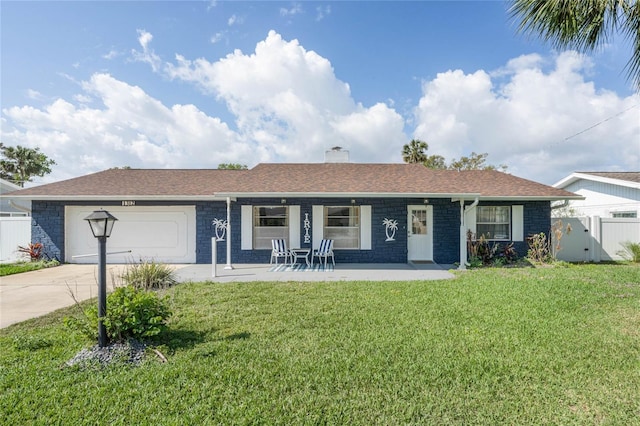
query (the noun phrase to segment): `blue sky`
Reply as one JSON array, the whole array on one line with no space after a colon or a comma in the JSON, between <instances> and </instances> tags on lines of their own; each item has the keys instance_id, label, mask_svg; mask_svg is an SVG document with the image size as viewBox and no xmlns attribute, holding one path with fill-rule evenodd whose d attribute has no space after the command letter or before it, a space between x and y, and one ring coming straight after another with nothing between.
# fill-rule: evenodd
<instances>
[{"instance_id":1,"label":"blue sky","mask_svg":"<svg viewBox=\"0 0 640 426\"><path fill-rule=\"evenodd\" d=\"M52 174L34 183L68 178L117 166L203 168L230 161L252 166L260 162L322 162L324 150L338 144L349 150L354 162L399 162L402 145L415 137L429 142L429 154L440 154L448 160L475 152L487 152L492 164L506 164L512 174L550 184L576 170L640 170L640 100L622 71L631 50L620 36L600 51L588 56L556 51L536 39L517 34L504 2L374 2L370 1L292 2L1 2L1 69L2 143L37 147L58 162ZM590 131L572 136L600 122Z\"/></svg>"}]
</instances>

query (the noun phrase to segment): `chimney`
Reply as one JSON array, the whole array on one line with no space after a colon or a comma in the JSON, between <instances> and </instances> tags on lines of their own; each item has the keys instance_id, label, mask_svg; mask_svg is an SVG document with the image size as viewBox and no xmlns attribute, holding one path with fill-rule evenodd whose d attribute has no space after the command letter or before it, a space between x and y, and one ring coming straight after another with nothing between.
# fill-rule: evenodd
<instances>
[{"instance_id":1,"label":"chimney","mask_svg":"<svg viewBox=\"0 0 640 426\"><path fill-rule=\"evenodd\" d=\"M343 149L339 146L335 146L329 150L325 151L325 163L349 163L349 151Z\"/></svg>"}]
</instances>

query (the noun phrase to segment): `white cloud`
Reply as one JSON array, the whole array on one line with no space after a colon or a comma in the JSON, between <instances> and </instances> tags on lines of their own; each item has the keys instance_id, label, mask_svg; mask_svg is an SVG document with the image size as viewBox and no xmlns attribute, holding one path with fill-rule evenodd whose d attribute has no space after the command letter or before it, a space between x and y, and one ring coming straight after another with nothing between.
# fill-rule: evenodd
<instances>
[{"instance_id":1,"label":"white cloud","mask_svg":"<svg viewBox=\"0 0 640 426\"><path fill-rule=\"evenodd\" d=\"M115 59L116 57L120 56L120 52L114 49L111 49L109 52L103 55L102 54L102 58L109 60Z\"/></svg>"},{"instance_id":2,"label":"white cloud","mask_svg":"<svg viewBox=\"0 0 640 426\"><path fill-rule=\"evenodd\" d=\"M238 50L213 63L201 58L192 61L178 55L175 64L167 64L166 71L171 78L191 82L224 102L235 116L239 132L260 145L259 161L322 161L324 150L330 146L339 145L347 148L351 147L352 157L361 161L375 158L377 152L383 151L388 154L384 157L386 162L391 158L400 159L401 141L405 139L402 118L394 111L380 104L369 109L357 104L351 96L348 84L337 79L329 61L312 51L305 50L296 40L286 41L272 30L265 40L258 43L253 54L245 54ZM345 126L345 122L353 124L367 123L373 131L355 133ZM398 144L392 150L390 141ZM366 134L366 143L360 139ZM391 150L397 151L396 155L392 156Z\"/></svg>"},{"instance_id":3,"label":"white cloud","mask_svg":"<svg viewBox=\"0 0 640 426\"><path fill-rule=\"evenodd\" d=\"M316 9L316 21L320 21L330 14L331 12L331 6L327 5L328 6L318 6Z\"/></svg>"},{"instance_id":4,"label":"white cloud","mask_svg":"<svg viewBox=\"0 0 640 426\"><path fill-rule=\"evenodd\" d=\"M1 141L9 145L38 146L58 163L48 181L71 177L115 166L174 168L215 167L224 161L252 166L259 162L322 162L325 150L335 145L349 149L354 162L400 162L401 146L414 136L429 142L429 154L441 154L450 160L473 152L488 152L491 164L508 164L508 172L550 184L575 170L640 170L640 95L623 98L609 91L598 91L584 76L591 68L589 58L569 52L550 58L529 54L511 60L498 70L468 72L449 70L422 84L422 95L412 117L404 118L389 104L363 105L353 98L348 84L338 79L329 60L305 48L296 40L288 41L272 30L249 54L238 50L217 61L176 55L174 62L162 62L151 47L152 35L140 29L138 40L143 51L133 53L136 59L145 62L169 84L188 83L220 101L234 117L233 129L219 118L207 115L195 105L168 105L149 95L144 87L135 86L103 73L95 73L88 81L76 82L82 90L70 100L58 99L41 108L30 106L3 108ZM403 132L408 123L416 124L411 138ZM578 135L574 135L602 121L598 126Z\"/></svg>"},{"instance_id":5,"label":"white cloud","mask_svg":"<svg viewBox=\"0 0 640 426\"><path fill-rule=\"evenodd\" d=\"M488 161L494 164L507 164L514 174L550 184L575 170L609 170L613 168L636 170L640 169L640 105L575 137L565 140L572 135L640 103L640 95L621 98L612 92L595 90L593 83L584 80L584 75L592 66L588 57L565 51L555 58L549 71L543 70L544 60L536 55L527 55L512 60L498 72L490 74L481 70L468 75L459 70L440 73L434 80L423 83L423 95L415 112L417 125L413 136L429 142L429 153L442 155L449 159L474 152L489 152ZM504 82L498 77L507 77Z\"/></svg>"},{"instance_id":6,"label":"white cloud","mask_svg":"<svg viewBox=\"0 0 640 426\"><path fill-rule=\"evenodd\" d=\"M210 38L210 42L213 44L215 44L219 42L225 38L226 34L226 32L222 31L224 32L218 32L215 34Z\"/></svg>"},{"instance_id":7,"label":"white cloud","mask_svg":"<svg viewBox=\"0 0 640 426\"><path fill-rule=\"evenodd\" d=\"M158 70L161 64L161 60L159 56L149 46L153 38L153 35L147 31L138 29L137 31L138 35L138 41L142 48L142 53L136 50L132 50L132 56L134 60L147 63L151 66L154 72Z\"/></svg>"},{"instance_id":8,"label":"white cloud","mask_svg":"<svg viewBox=\"0 0 640 426\"><path fill-rule=\"evenodd\" d=\"M40 100L43 98L41 93L39 91L32 89L28 89L27 92L27 97L30 99L36 100Z\"/></svg>"},{"instance_id":9,"label":"white cloud","mask_svg":"<svg viewBox=\"0 0 640 426\"><path fill-rule=\"evenodd\" d=\"M222 162L237 162L250 156L254 148L218 119L209 117L192 105L175 105L169 108L145 93L142 89L117 80L107 74L94 74L89 81L83 82L84 96L93 96L102 100L104 107L100 109L76 106L60 98L41 110L29 106L4 109L3 114L12 124L3 127L3 136L10 144L37 147L58 163L48 180L65 178L80 175L115 166L125 166L149 168L176 168L215 167Z\"/></svg>"},{"instance_id":10,"label":"white cloud","mask_svg":"<svg viewBox=\"0 0 640 426\"><path fill-rule=\"evenodd\" d=\"M291 7L292 8L280 8L280 15L283 16L293 16L304 12L301 4L299 3L293 3Z\"/></svg>"},{"instance_id":11,"label":"white cloud","mask_svg":"<svg viewBox=\"0 0 640 426\"><path fill-rule=\"evenodd\" d=\"M228 26L239 25L243 24L244 22L244 17L241 17L234 14L227 20Z\"/></svg>"}]
</instances>

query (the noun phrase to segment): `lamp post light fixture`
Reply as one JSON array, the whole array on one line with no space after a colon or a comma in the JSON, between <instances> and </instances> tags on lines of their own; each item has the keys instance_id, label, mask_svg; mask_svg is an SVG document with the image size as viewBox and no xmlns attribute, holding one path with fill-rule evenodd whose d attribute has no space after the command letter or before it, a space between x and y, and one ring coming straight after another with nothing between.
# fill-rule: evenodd
<instances>
[{"instance_id":1,"label":"lamp post light fixture","mask_svg":"<svg viewBox=\"0 0 640 426\"><path fill-rule=\"evenodd\" d=\"M110 235L114 224L117 219L107 211L103 210L97 210L83 220L88 220L93 235L98 239L99 247L98 260L99 272L98 310L98 341L99 347L103 347L107 346L107 338L106 329L103 321L106 316L106 240Z\"/></svg>"}]
</instances>

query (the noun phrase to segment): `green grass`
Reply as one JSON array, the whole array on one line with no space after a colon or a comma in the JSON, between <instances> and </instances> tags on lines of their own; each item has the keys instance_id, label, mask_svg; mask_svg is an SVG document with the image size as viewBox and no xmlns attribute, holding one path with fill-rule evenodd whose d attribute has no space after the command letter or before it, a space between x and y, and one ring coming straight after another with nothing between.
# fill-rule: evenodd
<instances>
[{"instance_id":1,"label":"green grass","mask_svg":"<svg viewBox=\"0 0 640 426\"><path fill-rule=\"evenodd\" d=\"M55 266L59 266L59 262L55 260L51 261L45 261L23 262L0 264L0 277L15 274L36 270Z\"/></svg>"},{"instance_id":2,"label":"green grass","mask_svg":"<svg viewBox=\"0 0 640 426\"><path fill-rule=\"evenodd\" d=\"M0 424L351 424L355 425L434 424L640 424L640 266L630 265L588 265L551 268L485 269L460 273L455 280L419 282L374 282L182 284L167 291L172 297L174 316L158 347L169 361L162 364L151 356L142 366L84 370L60 367L89 342L61 327L61 319L69 310L0 330Z\"/></svg>"}]
</instances>

